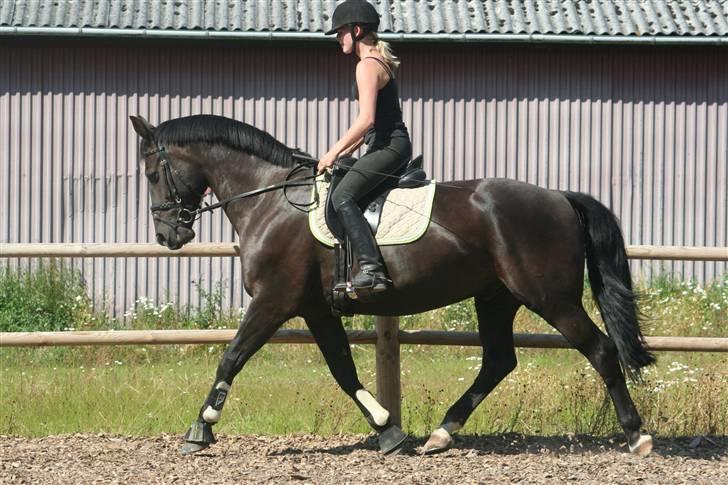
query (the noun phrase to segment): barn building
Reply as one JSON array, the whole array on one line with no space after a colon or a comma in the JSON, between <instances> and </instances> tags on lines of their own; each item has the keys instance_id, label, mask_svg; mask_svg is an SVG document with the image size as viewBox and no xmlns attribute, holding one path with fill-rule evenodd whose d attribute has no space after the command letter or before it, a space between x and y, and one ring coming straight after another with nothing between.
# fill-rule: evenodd
<instances>
[{"instance_id":1,"label":"barn building","mask_svg":"<svg viewBox=\"0 0 728 485\"><path fill-rule=\"evenodd\" d=\"M424 154L427 172L438 181L483 177L510 177L550 188L588 192L613 209L621 220L627 244L728 246L728 2L705 0L374 0L382 20L380 30L402 60L399 77L404 117L412 135L415 154ZM138 168L137 140L127 116L140 114L154 123L189 114L210 113L231 117L261 128L287 144L320 156L344 132L357 113L351 94L354 60L341 54L335 42L323 35L337 1L329 0L0 0L0 187L3 209L0 221L0 243L154 242L145 178ZM121 314L141 297L196 305L220 283L228 306L245 303L235 258L101 259L77 260L95 297ZM725 277L725 262L632 262L638 279L668 273L705 282ZM229 242L237 237L221 212L203 217L196 228L198 242Z\"/></svg>"}]
</instances>

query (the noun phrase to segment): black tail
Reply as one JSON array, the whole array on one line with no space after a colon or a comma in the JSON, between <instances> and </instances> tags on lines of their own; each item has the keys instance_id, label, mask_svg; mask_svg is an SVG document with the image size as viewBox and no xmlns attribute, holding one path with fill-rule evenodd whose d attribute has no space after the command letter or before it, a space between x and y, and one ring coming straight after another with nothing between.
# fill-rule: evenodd
<instances>
[{"instance_id":1,"label":"black tail","mask_svg":"<svg viewBox=\"0 0 728 485\"><path fill-rule=\"evenodd\" d=\"M626 374L634 380L640 378L640 369L655 362L654 356L646 349L639 324L639 319L624 242L617 219L611 211L597 200L587 194L571 192L563 192L569 202L578 213L586 230L586 254L588 273L593 293L605 324L608 333L615 343L618 351L619 359Z\"/></svg>"}]
</instances>

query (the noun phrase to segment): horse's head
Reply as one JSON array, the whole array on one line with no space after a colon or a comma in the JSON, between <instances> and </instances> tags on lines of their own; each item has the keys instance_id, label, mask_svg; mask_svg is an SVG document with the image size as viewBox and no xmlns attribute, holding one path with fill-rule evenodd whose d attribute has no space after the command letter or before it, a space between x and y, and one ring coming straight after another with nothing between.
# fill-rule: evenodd
<instances>
[{"instance_id":1,"label":"horse's head","mask_svg":"<svg viewBox=\"0 0 728 485\"><path fill-rule=\"evenodd\" d=\"M151 209L155 226L156 240L160 244L174 250L180 248L194 238L195 234L191 227L194 222L194 212L200 205L207 183L201 170L191 162L189 155L185 150L178 147L161 145L155 136L156 128L145 119L138 116L130 116L133 127L142 140L140 147L141 158L143 162L151 199Z\"/></svg>"}]
</instances>

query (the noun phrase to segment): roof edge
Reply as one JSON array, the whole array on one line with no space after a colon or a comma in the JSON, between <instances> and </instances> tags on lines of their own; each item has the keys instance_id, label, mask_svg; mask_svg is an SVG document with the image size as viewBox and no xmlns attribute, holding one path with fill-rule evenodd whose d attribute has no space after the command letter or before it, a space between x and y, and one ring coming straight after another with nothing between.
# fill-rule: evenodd
<instances>
[{"instance_id":1,"label":"roof edge","mask_svg":"<svg viewBox=\"0 0 728 485\"><path fill-rule=\"evenodd\" d=\"M428 42L465 43L507 42L538 43L599 44L638 44L647 45L670 44L701 45L728 45L728 36L667 36L651 35L629 36L570 34L494 34L472 33L426 33L422 34L396 33L382 33L378 36L384 40L408 43ZM320 32L289 32L275 31L253 32L236 31L127 29L80 27L18 27L0 26L0 36L51 36L74 37L155 38L201 39L220 40L245 40L284 41L299 40L331 42L331 38Z\"/></svg>"}]
</instances>

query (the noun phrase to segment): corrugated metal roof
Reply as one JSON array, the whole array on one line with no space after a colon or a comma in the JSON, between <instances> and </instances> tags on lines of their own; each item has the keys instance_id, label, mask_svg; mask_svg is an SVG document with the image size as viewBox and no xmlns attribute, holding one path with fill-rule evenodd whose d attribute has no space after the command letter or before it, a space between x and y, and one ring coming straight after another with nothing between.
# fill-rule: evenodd
<instances>
[{"instance_id":1,"label":"corrugated metal roof","mask_svg":"<svg viewBox=\"0 0 728 485\"><path fill-rule=\"evenodd\" d=\"M410 0L373 0L382 18L381 32L408 34L552 34L632 36L728 36L728 0ZM334 0L57 0L0 0L0 27L147 29L152 30L209 30L225 32L322 32L328 27L329 17L338 2Z\"/></svg>"}]
</instances>

